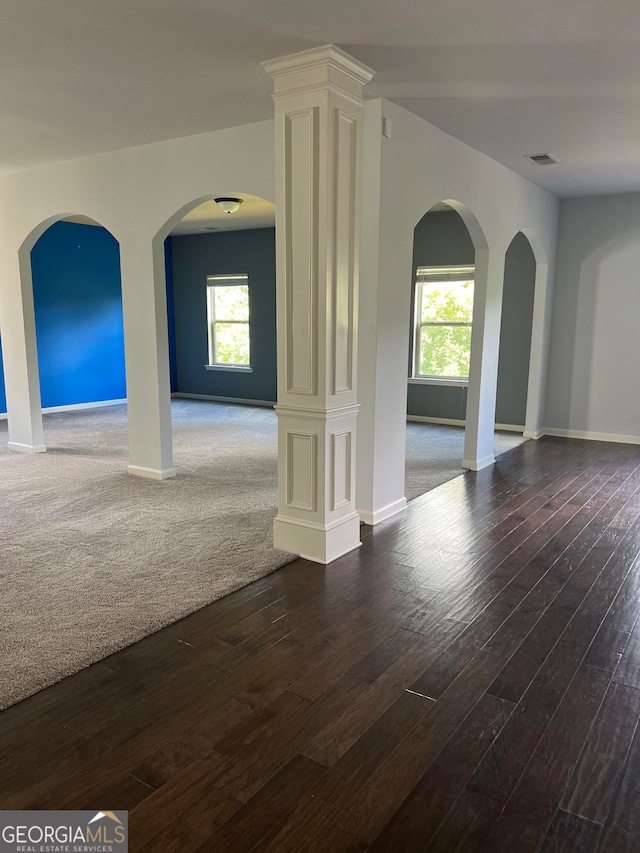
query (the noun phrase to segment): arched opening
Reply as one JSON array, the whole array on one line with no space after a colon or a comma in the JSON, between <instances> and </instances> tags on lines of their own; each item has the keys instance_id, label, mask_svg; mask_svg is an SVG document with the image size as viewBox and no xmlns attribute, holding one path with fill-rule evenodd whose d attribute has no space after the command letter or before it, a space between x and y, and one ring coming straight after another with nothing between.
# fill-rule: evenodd
<instances>
[{"instance_id":1,"label":"arched opening","mask_svg":"<svg viewBox=\"0 0 640 853\"><path fill-rule=\"evenodd\" d=\"M92 218L83 215L63 214L45 221L30 233L18 250L23 304L22 319L31 364L27 371L35 390L27 395L13 395L14 405L8 416L16 421L40 418L40 408L45 412L44 422L50 446L74 444L83 445L82 419L77 410L98 408L110 404L121 404L121 420L127 419L124 405L126 394L124 346L119 244L112 233ZM3 370L14 387L22 372L14 360L14 348L11 344L6 348Z\"/></svg>"},{"instance_id":2,"label":"arched opening","mask_svg":"<svg viewBox=\"0 0 640 853\"><path fill-rule=\"evenodd\" d=\"M429 209L415 226L413 244L409 374L407 400L407 435L405 465L405 493L409 500L459 474L464 445L464 431L471 344L476 248L463 217L448 202L440 202Z\"/></svg>"},{"instance_id":3,"label":"arched opening","mask_svg":"<svg viewBox=\"0 0 640 853\"><path fill-rule=\"evenodd\" d=\"M95 405L123 401L126 396L124 346L119 247L118 242L108 230L87 217L68 217L51 225L38 239L31 250L32 280L42 406L44 410L73 406Z\"/></svg>"},{"instance_id":4,"label":"arched opening","mask_svg":"<svg viewBox=\"0 0 640 853\"><path fill-rule=\"evenodd\" d=\"M200 199L177 212L161 230L154 241L163 245L162 259L167 296L171 386L172 393L177 397L272 406L276 400L275 283L275 206L269 201L244 193L223 193L241 200L241 206L231 214L225 213L211 197Z\"/></svg>"},{"instance_id":5,"label":"arched opening","mask_svg":"<svg viewBox=\"0 0 640 853\"><path fill-rule=\"evenodd\" d=\"M495 421L497 430L524 433L526 422L536 278L536 260L528 238L521 232L517 233L506 251L502 304ZM496 455L500 450L500 444L496 443Z\"/></svg>"},{"instance_id":6,"label":"arched opening","mask_svg":"<svg viewBox=\"0 0 640 853\"><path fill-rule=\"evenodd\" d=\"M460 462L464 455L467 397L472 355L473 318L476 307L476 268L479 276L486 276L487 243L478 221L468 208L455 200L447 200L434 205L421 219L414 229L409 374L407 404L407 430L405 476L405 494L411 499L460 474ZM519 441L514 435L501 435L497 441L501 453Z\"/></svg>"},{"instance_id":7,"label":"arched opening","mask_svg":"<svg viewBox=\"0 0 640 853\"><path fill-rule=\"evenodd\" d=\"M171 425L174 461L177 473L186 472L208 482L217 502L209 508L210 515L235 513L236 529L245 531L260 518L266 519L266 526L256 531L256 540L270 547L270 525L277 503L277 422L275 413L277 369L276 359L275 207L270 201L245 193L221 192L217 195L242 199L239 209L229 214L222 211L211 196L197 200L179 210L156 235L154 257L166 288L171 386Z\"/></svg>"}]
</instances>

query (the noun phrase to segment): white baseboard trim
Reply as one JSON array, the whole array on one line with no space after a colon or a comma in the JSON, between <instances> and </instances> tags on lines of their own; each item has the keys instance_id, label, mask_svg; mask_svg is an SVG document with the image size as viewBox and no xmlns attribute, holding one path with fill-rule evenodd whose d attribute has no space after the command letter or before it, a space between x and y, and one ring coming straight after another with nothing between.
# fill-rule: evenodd
<instances>
[{"instance_id":1,"label":"white baseboard trim","mask_svg":"<svg viewBox=\"0 0 640 853\"><path fill-rule=\"evenodd\" d=\"M110 406L126 404L128 400L125 398L110 400L74 404L52 407L46 407L42 409L42 413L56 413L70 411L99 408Z\"/></svg>"},{"instance_id":2,"label":"white baseboard trim","mask_svg":"<svg viewBox=\"0 0 640 853\"><path fill-rule=\"evenodd\" d=\"M370 526L374 526L404 511L407 506L407 501L404 497L396 501L392 502L381 508L373 511L363 510L357 510L360 516L362 522Z\"/></svg>"},{"instance_id":3,"label":"white baseboard trim","mask_svg":"<svg viewBox=\"0 0 640 853\"><path fill-rule=\"evenodd\" d=\"M466 470L479 471L495 463L495 456L491 454L477 460L471 460L463 459L461 463L461 467Z\"/></svg>"},{"instance_id":4,"label":"white baseboard trim","mask_svg":"<svg viewBox=\"0 0 640 853\"><path fill-rule=\"evenodd\" d=\"M407 415L405 419L409 422L428 423L458 426L465 427L466 421L462 419L442 418L427 416ZM495 430L519 432L521 434L524 430L524 425L518 425L495 423L494 428Z\"/></svg>"},{"instance_id":5,"label":"white baseboard trim","mask_svg":"<svg viewBox=\"0 0 640 853\"><path fill-rule=\"evenodd\" d=\"M301 553L299 556L304 559L308 560L310 562L316 562L326 566L335 560L340 558L362 546L362 542L358 542L355 544L346 546L344 550L334 553L329 557L319 557L313 553L307 554Z\"/></svg>"},{"instance_id":6,"label":"white baseboard trim","mask_svg":"<svg viewBox=\"0 0 640 853\"><path fill-rule=\"evenodd\" d=\"M42 408L42 413L55 413L78 410L98 408L116 405L127 404L127 399L125 398L105 401L99 401L66 405L53 407L48 407ZM9 414L5 413L0 413L0 420L6 420Z\"/></svg>"},{"instance_id":7,"label":"white baseboard trim","mask_svg":"<svg viewBox=\"0 0 640 853\"><path fill-rule=\"evenodd\" d=\"M129 465L127 468L127 472L135 476L157 480L165 480L176 476L175 468L165 469L153 469L141 466Z\"/></svg>"},{"instance_id":8,"label":"white baseboard trim","mask_svg":"<svg viewBox=\"0 0 640 853\"><path fill-rule=\"evenodd\" d=\"M549 436L598 441L628 444L640 444L640 435L630 435L605 433L568 429L546 428L543 433Z\"/></svg>"},{"instance_id":9,"label":"white baseboard trim","mask_svg":"<svg viewBox=\"0 0 640 853\"><path fill-rule=\"evenodd\" d=\"M178 392L174 392L171 396L175 399L187 399L202 400L227 403L265 407L273 408L277 403L270 401L257 400L245 398L227 397L223 396L194 394Z\"/></svg>"},{"instance_id":10,"label":"white baseboard trim","mask_svg":"<svg viewBox=\"0 0 640 853\"><path fill-rule=\"evenodd\" d=\"M426 423L459 426L465 427L465 420L460 419L442 418L426 416L412 415L407 415L405 419L409 422Z\"/></svg>"},{"instance_id":11,"label":"white baseboard trim","mask_svg":"<svg viewBox=\"0 0 640 853\"><path fill-rule=\"evenodd\" d=\"M8 440L7 446L10 450L27 454L32 454L46 452L46 447L44 444L38 445L30 445L9 441Z\"/></svg>"},{"instance_id":12,"label":"white baseboard trim","mask_svg":"<svg viewBox=\"0 0 640 853\"><path fill-rule=\"evenodd\" d=\"M523 437L527 439L537 440L541 438L548 433L544 429L534 430L526 430L526 428L523 432Z\"/></svg>"}]
</instances>

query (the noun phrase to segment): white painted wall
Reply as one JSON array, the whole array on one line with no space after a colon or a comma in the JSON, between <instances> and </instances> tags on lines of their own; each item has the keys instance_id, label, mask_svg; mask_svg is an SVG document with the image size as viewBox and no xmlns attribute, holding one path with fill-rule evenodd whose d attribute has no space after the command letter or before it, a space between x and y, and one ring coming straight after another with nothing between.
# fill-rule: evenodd
<instances>
[{"instance_id":1,"label":"white painted wall","mask_svg":"<svg viewBox=\"0 0 640 853\"><path fill-rule=\"evenodd\" d=\"M640 312L640 194L633 194L564 200L561 205L558 258L550 356L547 413L547 431L557 434L625 441L640 442L640 407L638 396L640 385L640 346L638 336L638 320Z\"/></svg>"},{"instance_id":2,"label":"white painted wall","mask_svg":"<svg viewBox=\"0 0 640 853\"><path fill-rule=\"evenodd\" d=\"M10 442L18 449L43 450L39 397L29 259L30 248L53 221L73 213L89 216L111 231L120 244L129 414L130 463L134 472L156 477L172 475L168 354L162 241L180 215L205 198L242 192L274 201L274 123L270 121L120 151L0 176L0 317L9 421ZM23 269L19 275L18 257Z\"/></svg>"},{"instance_id":3,"label":"white painted wall","mask_svg":"<svg viewBox=\"0 0 640 853\"><path fill-rule=\"evenodd\" d=\"M73 213L88 215L110 230L119 241L125 239L131 227L138 233L153 236L174 213L202 198L223 193L248 192L273 201L275 193L274 160L274 123L269 121L137 147L0 176L0 234L5 245L20 245L41 222Z\"/></svg>"},{"instance_id":4,"label":"white painted wall","mask_svg":"<svg viewBox=\"0 0 640 853\"><path fill-rule=\"evenodd\" d=\"M466 220L477 243L487 244L490 253L482 267L493 276L477 281L477 289L489 295L475 326L488 335L474 334L473 348L481 353L470 387L484 412L485 427L472 426L476 448L492 451L492 374L497 365L502 282L502 259L516 231L525 230L539 256L554 263L557 200L495 162L401 108L378 99L365 104L359 339L359 374L358 507L369 521L404 506L404 449L409 310L413 229L424 213L438 200L455 199L474 215ZM0 327L7 330L30 309L15 263L21 247L23 257L48 224L66 214L85 214L106 226L120 242L123 260L123 294L128 382L138 402L130 411L131 465L158 477L171 474L168 372L165 367L163 280L151 254L176 219L197 202L216 195L245 192L274 201L275 191L274 122L264 122L19 172L0 177ZM17 430L16 443L38 445L40 435L32 413L37 406L33 364L32 320L26 319L27 334L3 334L4 355L7 384L9 414ZM545 275L538 276L532 356L532 425L542 426L546 351L545 338L549 327L550 288ZM392 119L392 139L381 138L382 116Z\"/></svg>"},{"instance_id":5,"label":"white painted wall","mask_svg":"<svg viewBox=\"0 0 640 853\"><path fill-rule=\"evenodd\" d=\"M553 271L559 202L548 193L400 107L383 100L367 102L365 112L363 228L361 246L361 297L359 367L359 398L362 405L359 422L358 467L358 508L366 521L377 521L401 508L404 498L404 455L413 229L422 216L438 201L452 199L462 203L476 218L465 218L477 247L485 241L489 252L480 265L485 271L484 281L478 269L475 291L480 291L481 315L475 316L472 358L475 351L476 372L470 376L470 403L474 392L478 408L483 409L476 450L480 455L492 452L495 398L504 257L511 240L520 229L528 235L538 261L547 261ZM538 278L533 330L537 343L532 349L530 422L542 427L546 356L550 320L551 278L541 274ZM383 116L392 120L392 138L380 138Z\"/></svg>"}]
</instances>

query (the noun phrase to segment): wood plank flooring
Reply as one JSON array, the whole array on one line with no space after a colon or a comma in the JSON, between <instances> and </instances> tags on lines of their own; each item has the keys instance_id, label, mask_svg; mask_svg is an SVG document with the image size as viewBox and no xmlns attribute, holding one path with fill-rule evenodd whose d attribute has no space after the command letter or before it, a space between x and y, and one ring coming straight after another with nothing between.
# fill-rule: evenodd
<instances>
[{"instance_id":1,"label":"wood plank flooring","mask_svg":"<svg viewBox=\"0 0 640 853\"><path fill-rule=\"evenodd\" d=\"M494 853L622 853L640 850L640 519L640 447L548 438L529 442L500 458L494 468L461 477L414 501L404 517L364 531L362 548L325 568L300 560L40 693L0 714L0 809L128 809L132 851L143 853L400 851L490 851Z\"/></svg>"}]
</instances>

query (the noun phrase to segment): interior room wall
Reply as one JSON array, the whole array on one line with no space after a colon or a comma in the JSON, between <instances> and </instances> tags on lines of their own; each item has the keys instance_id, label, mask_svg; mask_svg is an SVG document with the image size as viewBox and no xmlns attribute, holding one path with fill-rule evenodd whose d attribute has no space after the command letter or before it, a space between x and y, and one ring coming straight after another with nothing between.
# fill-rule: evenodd
<instances>
[{"instance_id":1,"label":"interior room wall","mask_svg":"<svg viewBox=\"0 0 640 853\"><path fill-rule=\"evenodd\" d=\"M522 231L536 240L537 262L544 261L544 274L537 277L531 364L529 430L536 431L542 427L557 225L559 200L397 105L384 100L372 100L365 103L360 298L358 391L361 406L358 423L358 508L364 518L376 523L401 510L404 504L404 439L407 407L408 321L410 314L414 225L439 201L456 200L473 213L476 225L489 247L489 258L503 258L515 234ZM491 375L498 362L496 296L502 289L503 272L496 261L492 262L484 329L490 320L492 352L488 352L483 376ZM482 452L494 440L482 409ZM383 118L391 120L392 137L383 139L381 132ZM482 376L477 376L474 394L482 399Z\"/></svg>"},{"instance_id":2,"label":"interior room wall","mask_svg":"<svg viewBox=\"0 0 640 853\"><path fill-rule=\"evenodd\" d=\"M561 206L558 260L551 343L547 406L547 431L555 434L625 441L640 443L640 407L638 403L638 376L640 369L640 351L638 345L638 318L640 314L640 287L638 281L640 262L640 193L563 200Z\"/></svg>"},{"instance_id":3,"label":"interior room wall","mask_svg":"<svg viewBox=\"0 0 640 853\"><path fill-rule=\"evenodd\" d=\"M171 237L171 249L173 260L173 296L175 320L177 387L179 393L227 397L260 401L275 402L277 383L276 360L276 335L275 228ZM205 369L208 358L206 295L207 275L248 274L252 373Z\"/></svg>"},{"instance_id":4,"label":"interior room wall","mask_svg":"<svg viewBox=\"0 0 640 853\"><path fill-rule=\"evenodd\" d=\"M33 286L42 406L46 408L120 399L126 397L122 308L118 243L106 229L95 226L61 221L52 225L37 241L31 253ZM7 411L3 383L0 410Z\"/></svg>"}]
</instances>

